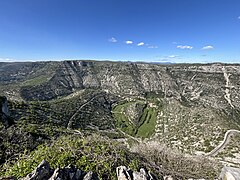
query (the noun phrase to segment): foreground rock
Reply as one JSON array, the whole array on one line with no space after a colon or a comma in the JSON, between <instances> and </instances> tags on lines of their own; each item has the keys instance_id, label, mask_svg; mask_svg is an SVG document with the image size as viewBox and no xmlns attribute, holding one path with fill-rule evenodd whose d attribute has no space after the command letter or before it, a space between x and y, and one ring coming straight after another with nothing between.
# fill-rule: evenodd
<instances>
[{"instance_id":1,"label":"foreground rock","mask_svg":"<svg viewBox=\"0 0 240 180\"><path fill-rule=\"evenodd\" d=\"M89 172L85 172L71 165L68 166L68 167L52 169L47 161L43 160L32 172L25 177L20 179L21 180L99 180L99 178L96 174L91 171ZM117 179L120 180L157 180L157 178L151 173L142 168L141 167L140 172L133 171L124 166L120 166L116 168L117 175ZM5 178L0 178L0 180L16 180L16 178L12 177L9 177Z\"/></svg>"},{"instance_id":2,"label":"foreground rock","mask_svg":"<svg viewBox=\"0 0 240 180\"><path fill-rule=\"evenodd\" d=\"M20 179L21 180L98 180L100 179L96 174L91 171L89 172L85 172L71 165L68 166L63 168L57 168L54 170L52 169L47 161L43 160L32 172L25 177ZM145 171L147 170L143 168L141 168L139 172L135 171L133 171L125 166L120 166L116 168L117 180L155 180L159 179L168 180L174 180L179 178L174 178L170 175L166 176L159 176L157 177L149 171ZM224 167L219 177L219 180L240 180L240 168ZM0 178L0 180L16 180L16 178L12 177L9 177L5 178ZM194 179L187 179L190 180L196 180ZM202 179L200 180L204 180L206 179Z\"/></svg>"},{"instance_id":3,"label":"foreground rock","mask_svg":"<svg viewBox=\"0 0 240 180\"><path fill-rule=\"evenodd\" d=\"M29 174L24 178L21 180L33 180L48 179L52 173L52 171L49 164L44 160L43 160L33 172Z\"/></svg>"},{"instance_id":4,"label":"foreground rock","mask_svg":"<svg viewBox=\"0 0 240 180\"><path fill-rule=\"evenodd\" d=\"M124 166L120 166L116 168L117 176L118 180L157 180L157 179L153 174L148 171L148 172L143 168L140 169L140 172L132 171L129 169L128 169Z\"/></svg>"},{"instance_id":5,"label":"foreground rock","mask_svg":"<svg viewBox=\"0 0 240 180\"><path fill-rule=\"evenodd\" d=\"M14 123L13 119L9 116L9 111L7 103L7 98L4 96L0 96L0 122L2 122L5 127L8 127L12 125L13 123L14 125Z\"/></svg>"},{"instance_id":6,"label":"foreground rock","mask_svg":"<svg viewBox=\"0 0 240 180\"><path fill-rule=\"evenodd\" d=\"M222 171L219 178L221 180L240 180L240 170L239 168L227 167L223 167Z\"/></svg>"},{"instance_id":7,"label":"foreground rock","mask_svg":"<svg viewBox=\"0 0 240 180\"><path fill-rule=\"evenodd\" d=\"M87 173L73 166L69 165L68 167L60 168L54 169L56 170L51 169L50 165L44 159L38 166L38 167L25 177L20 180L98 180L99 178L92 172L87 172Z\"/></svg>"}]
</instances>

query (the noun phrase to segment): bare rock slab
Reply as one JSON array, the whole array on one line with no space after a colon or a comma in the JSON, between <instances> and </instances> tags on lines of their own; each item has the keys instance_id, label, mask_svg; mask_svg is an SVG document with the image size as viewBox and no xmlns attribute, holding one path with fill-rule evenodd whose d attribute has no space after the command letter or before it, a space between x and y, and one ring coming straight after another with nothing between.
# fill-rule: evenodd
<instances>
[{"instance_id":1,"label":"bare rock slab","mask_svg":"<svg viewBox=\"0 0 240 180\"><path fill-rule=\"evenodd\" d=\"M223 167L219 178L221 180L240 180L240 170L239 168L227 167Z\"/></svg>"}]
</instances>

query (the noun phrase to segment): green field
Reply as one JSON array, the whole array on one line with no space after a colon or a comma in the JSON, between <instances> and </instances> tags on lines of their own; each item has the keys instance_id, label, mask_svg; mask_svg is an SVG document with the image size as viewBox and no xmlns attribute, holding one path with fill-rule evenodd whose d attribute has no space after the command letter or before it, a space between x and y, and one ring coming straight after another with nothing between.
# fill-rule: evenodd
<instances>
[{"instance_id":1,"label":"green field","mask_svg":"<svg viewBox=\"0 0 240 180\"><path fill-rule=\"evenodd\" d=\"M140 118L137 124L135 124L132 122L130 120L125 114L124 112L131 104L136 103L136 101L132 101L134 102L129 102L121 103L118 105L113 109L113 114L116 121L116 126L122 130L126 133L130 135L135 136L141 138L147 138L151 137L154 133L155 132L156 120L158 112L158 109L156 108L147 106L144 110L140 117ZM144 103L141 101L137 101L138 104L139 103Z\"/></svg>"}]
</instances>

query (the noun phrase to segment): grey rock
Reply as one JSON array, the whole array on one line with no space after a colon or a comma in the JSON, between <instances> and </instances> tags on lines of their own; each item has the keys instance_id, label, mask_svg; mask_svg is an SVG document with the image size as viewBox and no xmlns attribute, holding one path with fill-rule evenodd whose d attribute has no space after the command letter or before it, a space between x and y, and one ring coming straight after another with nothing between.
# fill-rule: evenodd
<instances>
[{"instance_id":1,"label":"grey rock","mask_svg":"<svg viewBox=\"0 0 240 180\"><path fill-rule=\"evenodd\" d=\"M1 100L0 101L1 112L8 116L9 116L9 110L7 104L7 98L5 96L1 96L3 97L0 97Z\"/></svg>"},{"instance_id":2,"label":"grey rock","mask_svg":"<svg viewBox=\"0 0 240 180\"><path fill-rule=\"evenodd\" d=\"M83 180L99 180L99 178L91 171L89 172L84 176Z\"/></svg>"},{"instance_id":3,"label":"grey rock","mask_svg":"<svg viewBox=\"0 0 240 180\"><path fill-rule=\"evenodd\" d=\"M7 98L4 96L0 96L0 122L2 122L5 127L8 127L12 125L13 123L14 125L14 122L12 118L10 116L8 105Z\"/></svg>"},{"instance_id":4,"label":"grey rock","mask_svg":"<svg viewBox=\"0 0 240 180\"><path fill-rule=\"evenodd\" d=\"M120 166L116 168L116 171L118 180L131 180L132 179L126 167L124 166Z\"/></svg>"},{"instance_id":5,"label":"grey rock","mask_svg":"<svg viewBox=\"0 0 240 180\"><path fill-rule=\"evenodd\" d=\"M36 169L32 171L33 172L29 174L24 178L21 180L44 180L49 179L49 178L51 175L51 171L52 171L49 164L44 159L38 166Z\"/></svg>"},{"instance_id":6,"label":"grey rock","mask_svg":"<svg viewBox=\"0 0 240 180\"><path fill-rule=\"evenodd\" d=\"M120 166L116 168L117 175L117 179L120 180L157 180L157 178L152 173L148 172L143 168L140 169L140 172L134 171L130 171L132 170L128 169L124 166Z\"/></svg>"},{"instance_id":7,"label":"grey rock","mask_svg":"<svg viewBox=\"0 0 240 180\"><path fill-rule=\"evenodd\" d=\"M55 169L55 170L52 176L49 180L79 180L81 178L82 172L81 170L77 169L76 168L72 166L70 166L63 168L59 168Z\"/></svg>"},{"instance_id":8,"label":"grey rock","mask_svg":"<svg viewBox=\"0 0 240 180\"><path fill-rule=\"evenodd\" d=\"M52 176L49 180L68 180L68 175L64 170L64 169L57 168L57 170L56 168Z\"/></svg>"},{"instance_id":9,"label":"grey rock","mask_svg":"<svg viewBox=\"0 0 240 180\"><path fill-rule=\"evenodd\" d=\"M141 172L133 172L133 180L148 180L150 178L148 174L145 170L146 169L141 168L140 171Z\"/></svg>"},{"instance_id":10,"label":"grey rock","mask_svg":"<svg viewBox=\"0 0 240 180\"><path fill-rule=\"evenodd\" d=\"M240 170L239 168L227 167L223 167L221 173L219 177L220 180L240 180Z\"/></svg>"},{"instance_id":11,"label":"grey rock","mask_svg":"<svg viewBox=\"0 0 240 180\"><path fill-rule=\"evenodd\" d=\"M149 171L148 170L149 180L157 180L157 177ZM162 176L161 180L163 178Z\"/></svg>"},{"instance_id":12,"label":"grey rock","mask_svg":"<svg viewBox=\"0 0 240 180\"><path fill-rule=\"evenodd\" d=\"M59 168L55 169L55 170L53 174L49 180L55 180L59 179L60 180L61 179L60 174L60 169Z\"/></svg>"},{"instance_id":13,"label":"grey rock","mask_svg":"<svg viewBox=\"0 0 240 180\"><path fill-rule=\"evenodd\" d=\"M148 177L139 172L133 172L133 180L148 180Z\"/></svg>"},{"instance_id":14,"label":"grey rock","mask_svg":"<svg viewBox=\"0 0 240 180\"><path fill-rule=\"evenodd\" d=\"M82 171L78 169L77 170L74 176L75 180L79 180L82 175Z\"/></svg>"},{"instance_id":15,"label":"grey rock","mask_svg":"<svg viewBox=\"0 0 240 180\"><path fill-rule=\"evenodd\" d=\"M172 176L168 175L169 176L164 176L163 179L166 180L174 180Z\"/></svg>"}]
</instances>

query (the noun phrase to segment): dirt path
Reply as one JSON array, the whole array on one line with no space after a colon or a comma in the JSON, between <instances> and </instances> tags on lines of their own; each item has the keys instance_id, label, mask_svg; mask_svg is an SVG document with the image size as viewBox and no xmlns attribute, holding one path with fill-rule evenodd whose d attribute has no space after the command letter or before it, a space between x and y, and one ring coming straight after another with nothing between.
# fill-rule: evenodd
<instances>
[{"instance_id":1,"label":"dirt path","mask_svg":"<svg viewBox=\"0 0 240 180\"><path fill-rule=\"evenodd\" d=\"M220 150L222 150L228 143L232 134L236 133L240 133L240 132L239 130L235 130L231 129L233 130L228 130L225 134L224 139L217 147L210 152L205 155L208 156L214 156L218 154Z\"/></svg>"},{"instance_id":2,"label":"dirt path","mask_svg":"<svg viewBox=\"0 0 240 180\"><path fill-rule=\"evenodd\" d=\"M81 109L95 99L98 95L96 95L90 99L79 107L76 112L72 115L67 124L67 129L71 129L72 127L73 120L77 114L81 111Z\"/></svg>"}]
</instances>

